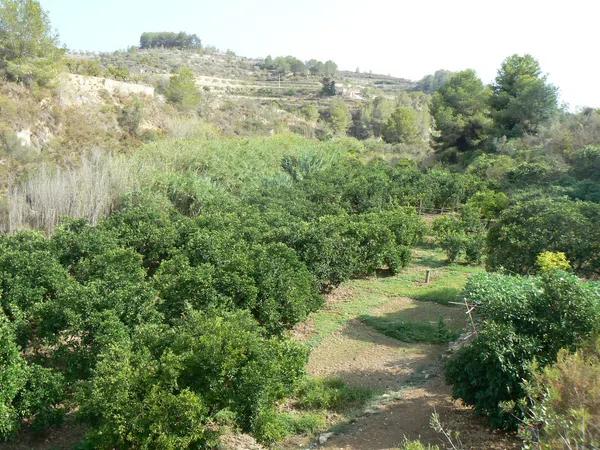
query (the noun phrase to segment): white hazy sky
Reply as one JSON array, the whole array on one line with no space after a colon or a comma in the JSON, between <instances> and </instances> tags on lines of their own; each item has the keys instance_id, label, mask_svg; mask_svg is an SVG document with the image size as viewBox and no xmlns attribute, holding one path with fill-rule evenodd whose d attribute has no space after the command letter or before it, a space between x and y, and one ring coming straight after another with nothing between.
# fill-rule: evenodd
<instances>
[{"instance_id":1,"label":"white hazy sky","mask_svg":"<svg viewBox=\"0 0 600 450\"><path fill-rule=\"evenodd\" d=\"M198 34L204 44L233 50L242 56L293 55L303 59L334 59L342 69L368 71L416 79L441 68L451 70L474 68L485 82L491 82L502 60L513 53L529 53L538 59L552 82L559 87L561 99L573 109L582 106L600 107L600 0L432 0L426 1L380 0L129 0L41 0L64 44L70 49L109 51L136 45L142 31L184 31Z\"/></svg>"}]
</instances>

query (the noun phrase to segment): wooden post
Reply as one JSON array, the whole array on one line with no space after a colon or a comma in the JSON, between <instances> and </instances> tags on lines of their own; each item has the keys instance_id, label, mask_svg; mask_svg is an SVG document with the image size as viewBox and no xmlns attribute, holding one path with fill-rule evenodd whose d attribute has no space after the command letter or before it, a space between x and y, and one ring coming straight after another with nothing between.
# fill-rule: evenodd
<instances>
[{"instance_id":1,"label":"wooden post","mask_svg":"<svg viewBox=\"0 0 600 450\"><path fill-rule=\"evenodd\" d=\"M430 283L431 270L428 269L426 270L425 283L428 284Z\"/></svg>"}]
</instances>

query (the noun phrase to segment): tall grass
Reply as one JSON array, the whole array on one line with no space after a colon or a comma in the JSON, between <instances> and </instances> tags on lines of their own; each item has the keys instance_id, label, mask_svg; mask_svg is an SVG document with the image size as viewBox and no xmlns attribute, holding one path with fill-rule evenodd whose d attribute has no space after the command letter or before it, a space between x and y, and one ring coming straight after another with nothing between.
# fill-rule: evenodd
<instances>
[{"instance_id":1,"label":"tall grass","mask_svg":"<svg viewBox=\"0 0 600 450\"><path fill-rule=\"evenodd\" d=\"M110 213L114 206L116 199L124 192L133 188L137 182L130 169L130 165L121 157L114 157L109 154L96 151L82 157L79 165L72 168L53 167L47 164L42 165L35 173L22 183L10 187L7 196L7 212L0 224L0 228L5 232L14 232L24 229L37 229L51 233L62 217L68 216L87 219L93 224Z\"/></svg>"},{"instance_id":2,"label":"tall grass","mask_svg":"<svg viewBox=\"0 0 600 450\"><path fill-rule=\"evenodd\" d=\"M93 225L112 212L119 197L129 191L147 188L161 189L164 180L174 175L200 181L206 185L238 193L258 186L268 180L291 181L290 176L284 172L282 165L285 161L296 161L300 175L323 169L345 154L361 150L352 146L353 140L321 142L287 134L264 138L223 138L211 139L206 136L199 127L200 138L167 139L148 144L132 155L113 156L97 151L82 157L80 164L70 168L63 168L43 165L25 181L10 188L6 200L6 214L0 214L0 231L15 232L24 229L38 229L50 233L64 216L88 219ZM193 121L188 124L181 122L181 134L194 136L197 122Z\"/></svg>"}]
</instances>

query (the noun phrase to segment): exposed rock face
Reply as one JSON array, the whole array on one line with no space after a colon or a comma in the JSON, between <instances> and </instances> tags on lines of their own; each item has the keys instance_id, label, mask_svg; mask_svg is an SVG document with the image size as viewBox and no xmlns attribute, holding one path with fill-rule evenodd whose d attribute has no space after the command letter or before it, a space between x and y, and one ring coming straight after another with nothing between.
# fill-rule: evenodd
<instances>
[{"instance_id":1,"label":"exposed rock face","mask_svg":"<svg viewBox=\"0 0 600 450\"><path fill-rule=\"evenodd\" d=\"M17 139L20 144L21 145L25 147L31 147L32 145L32 133L30 129L23 129L21 130L16 132L15 135Z\"/></svg>"},{"instance_id":2,"label":"exposed rock face","mask_svg":"<svg viewBox=\"0 0 600 450\"><path fill-rule=\"evenodd\" d=\"M68 106L88 104L100 104L105 102L105 92L111 96L142 95L153 97L155 96L155 91L153 87L147 85L125 82L104 78L71 74L64 74L61 78L58 91L60 103L64 106Z\"/></svg>"}]
</instances>

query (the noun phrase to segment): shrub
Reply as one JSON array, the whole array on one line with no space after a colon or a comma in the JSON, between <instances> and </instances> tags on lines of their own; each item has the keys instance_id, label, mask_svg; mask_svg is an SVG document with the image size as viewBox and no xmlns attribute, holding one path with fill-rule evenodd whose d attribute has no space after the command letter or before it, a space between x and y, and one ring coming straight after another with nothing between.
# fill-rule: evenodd
<instances>
[{"instance_id":1,"label":"shrub","mask_svg":"<svg viewBox=\"0 0 600 450\"><path fill-rule=\"evenodd\" d=\"M162 262L153 279L154 284L160 296L160 302L158 308L168 320L175 321L180 318L188 308L205 311L212 308L229 309L231 300L219 294L216 288L214 280L215 268L209 264L202 264L198 266L191 266L188 259L182 255L177 255L172 258Z\"/></svg>"},{"instance_id":2,"label":"shrub","mask_svg":"<svg viewBox=\"0 0 600 450\"><path fill-rule=\"evenodd\" d=\"M552 270L561 270L566 271L572 268L564 252L550 252L546 251L539 254L536 259L536 264L542 272L546 272Z\"/></svg>"},{"instance_id":3,"label":"shrub","mask_svg":"<svg viewBox=\"0 0 600 450\"><path fill-rule=\"evenodd\" d=\"M132 248L144 257L144 266L152 271L158 267L161 261L169 257L173 252L179 236L177 218L176 213L171 203L159 196L152 198L148 195L130 195L123 200L120 209L111 215L107 220L102 223L101 228L115 236L121 246Z\"/></svg>"},{"instance_id":4,"label":"shrub","mask_svg":"<svg viewBox=\"0 0 600 450\"><path fill-rule=\"evenodd\" d=\"M600 146L596 145L590 145L575 151L571 157L574 175L581 179L591 179L596 181L600 181Z\"/></svg>"},{"instance_id":5,"label":"shrub","mask_svg":"<svg viewBox=\"0 0 600 450\"><path fill-rule=\"evenodd\" d=\"M64 376L58 371L40 366L35 364L31 364L28 369L28 382L20 396L18 403L21 417L28 419L29 427L35 432L40 432L45 430L51 426L56 425L61 423L65 413L64 404L66 386Z\"/></svg>"},{"instance_id":6,"label":"shrub","mask_svg":"<svg viewBox=\"0 0 600 450\"><path fill-rule=\"evenodd\" d=\"M564 349L559 352L556 363L547 366L542 370L536 370L533 377L524 387L530 402L520 434L526 443L541 449L568 448L596 448L600 446L600 339L595 338L574 353L570 353Z\"/></svg>"},{"instance_id":7,"label":"shrub","mask_svg":"<svg viewBox=\"0 0 600 450\"><path fill-rule=\"evenodd\" d=\"M214 411L227 408L236 413L238 424L248 432L254 428L258 410L272 407L276 401L293 390L303 372L307 354L300 346L286 339L265 338L259 326L249 314L242 312L236 312L219 316L191 313L187 319L166 338L173 341L168 347L175 356L179 356L181 366L178 385L192 390L201 394Z\"/></svg>"},{"instance_id":8,"label":"shrub","mask_svg":"<svg viewBox=\"0 0 600 450\"><path fill-rule=\"evenodd\" d=\"M575 272L584 276L600 272L600 205L584 202L576 202L568 200L541 199L522 202L504 211L499 220L489 231L487 244L488 250L487 267L491 270L506 269L516 273L528 274L536 271L536 257L544 251L563 252L571 263Z\"/></svg>"},{"instance_id":9,"label":"shrub","mask_svg":"<svg viewBox=\"0 0 600 450\"><path fill-rule=\"evenodd\" d=\"M80 417L92 426L88 441L96 448L132 447L141 448L178 448L209 446L214 438L211 416L222 410L230 411L236 425L247 431L260 431L262 412L272 410L276 401L292 390L302 375L306 357L304 350L289 340L265 338L260 327L248 313L240 312L217 315L191 311L178 325L169 330L144 327L139 329L132 341L125 338L110 346L101 354L91 379L82 385L78 395L81 406Z\"/></svg>"},{"instance_id":10,"label":"shrub","mask_svg":"<svg viewBox=\"0 0 600 450\"><path fill-rule=\"evenodd\" d=\"M161 367L165 372L166 385L162 386L155 378L158 374L144 355L134 355L131 347L124 343L109 348L100 357L92 379L79 394L81 406L80 417L92 426L85 443L92 448L108 449L117 447L154 448L177 449L204 446L211 442L212 432L207 425L209 413L207 408L200 396L185 388L176 390L168 378L177 374L174 359L161 361Z\"/></svg>"},{"instance_id":11,"label":"shrub","mask_svg":"<svg viewBox=\"0 0 600 450\"><path fill-rule=\"evenodd\" d=\"M143 116L143 104L141 100L137 99L133 99L132 101L122 107L117 116L117 121L119 125L125 132L131 136L137 136Z\"/></svg>"},{"instance_id":12,"label":"shrub","mask_svg":"<svg viewBox=\"0 0 600 450\"><path fill-rule=\"evenodd\" d=\"M441 238L439 243L443 250L445 251L448 262L455 262L463 250L467 240L466 236L462 233L451 233Z\"/></svg>"},{"instance_id":13,"label":"shrub","mask_svg":"<svg viewBox=\"0 0 600 450\"><path fill-rule=\"evenodd\" d=\"M16 343L14 333L8 320L2 315L0 319L0 383L2 387L0 394L0 439L7 439L20 429L22 420L27 419L32 429L37 432L61 421L63 410L58 406L63 399L63 379L60 374L50 369L43 368L37 365L29 365L21 355L20 350Z\"/></svg>"},{"instance_id":14,"label":"shrub","mask_svg":"<svg viewBox=\"0 0 600 450\"><path fill-rule=\"evenodd\" d=\"M201 100L200 93L196 85L194 74L190 68L183 67L174 74L171 77L168 84L165 89L165 98L180 110L189 112L195 110L198 106Z\"/></svg>"},{"instance_id":15,"label":"shrub","mask_svg":"<svg viewBox=\"0 0 600 450\"><path fill-rule=\"evenodd\" d=\"M488 190L480 191L476 193L468 200L467 205L476 208L479 212L482 218L489 222L498 218L501 212L509 206L509 197L503 192L499 192Z\"/></svg>"},{"instance_id":16,"label":"shrub","mask_svg":"<svg viewBox=\"0 0 600 450\"><path fill-rule=\"evenodd\" d=\"M405 440L405 441L400 449L401 450L439 450L439 446L435 445L425 444L419 441L413 441Z\"/></svg>"},{"instance_id":17,"label":"shrub","mask_svg":"<svg viewBox=\"0 0 600 450\"><path fill-rule=\"evenodd\" d=\"M465 298L477 306L479 325L478 333L472 343L460 349L449 362L446 369L447 380L453 387L453 395L474 406L477 411L488 416L493 425L501 427L514 427L519 413L515 411L505 411L500 406L500 402L517 402L525 396L521 382L531 378L531 364L535 359L542 367L554 361L560 348L574 348L599 329L600 309L600 292L594 283L582 281L572 274L556 270L548 272L537 278L490 274L482 274L471 277L465 289Z\"/></svg>"},{"instance_id":18,"label":"shrub","mask_svg":"<svg viewBox=\"0 0 600 450\"><path fill-rule=\"evenodd\" d=\"M256 265L254 276L258 290L256 306L252 309L259 322L272 332L279 332L291 327L307 317L308 313L314 311L322 304L323 300L318 294L314 277L301 262L294 251L283 244L272 244L256 247L252 254Z\"/></svg>"},{"instance_id":19,"label":"shrub","mask_svg":"<svg viewBox=\"0 0 600 450\"><path fill-rule=\"evenodd\" d=\"M251 310L257 303L258 288L253 276L255 264L252 258L249 244L245 241L224 230L218 231L199 230L190 236L184 251L188 257L192 266L197 266L208 263L214 267L214 284L219 293L234 300L237 307Z\"/></svg>"},{"instance_id":20,"label":"shrub","mask_svg":"<svg viewBox=\"0 0 600 450\"><path fill-rule=\"evenodd\" d=\"M58 262L49 251L38 249L26 249L26 245L32 241L19 242L13 238L9 238L8 245L14 247L0 253L0 293L3 313L11 322L19 344L25 347L35 338L36 323L40 320L39 313L43 305L55 302L62 294L69 284L69 277L67 272Z\"/></svg>"},{"instance_id":21,"label":"shrub","mask_svg":"<svg viewBox=\"0 0 600 450\"><path fill-rule=\"evenodd\" d=\"M467 238L464 244L465 250L465 255L467 263L474 265L478 265L482 262L485 252L485 235L481 234L475 234L468 237Z\"/></svg>"},{"instance_id":22,"label":"shrub","mask_svg":"<svg viewBox=\"0 0 600 450\"><path fill-rule=\"evenodd\" d=\"M485 249L484 227L478 212L475 208L469 206L462 209L460 216L454 215L448 215L438 218L433 222L432 229L439 245L445 252L449 262L455 262L464 251L466 261L470 264L479 264L483 257Z\"/></svg>"}]
</instances>

